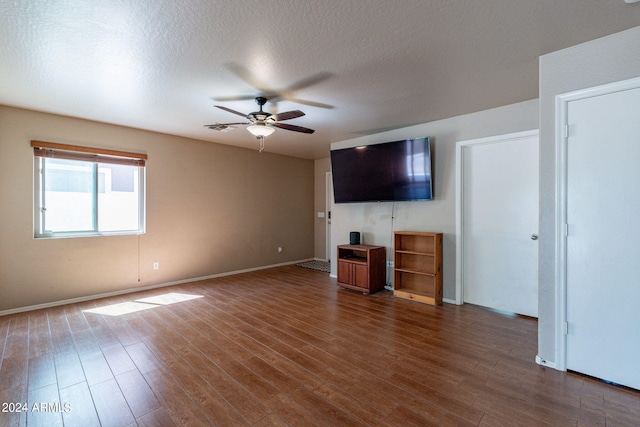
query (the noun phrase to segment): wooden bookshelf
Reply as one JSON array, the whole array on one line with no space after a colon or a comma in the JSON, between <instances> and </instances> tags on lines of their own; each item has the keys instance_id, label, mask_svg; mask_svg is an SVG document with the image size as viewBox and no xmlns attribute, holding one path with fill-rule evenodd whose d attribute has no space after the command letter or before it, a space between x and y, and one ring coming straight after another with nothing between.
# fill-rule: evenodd
<instances>
[{"instance_id":1,"label":"wooden bookshelf","mask_svg":"<svg viewBox=\"0 0 640 427\"><path fill-rule=\"evenodd\" d=\"M442 303L442 233L398 231L394 233L394 296L405 298L433 305L438 305Z\"/></svg>"}]
</instances>

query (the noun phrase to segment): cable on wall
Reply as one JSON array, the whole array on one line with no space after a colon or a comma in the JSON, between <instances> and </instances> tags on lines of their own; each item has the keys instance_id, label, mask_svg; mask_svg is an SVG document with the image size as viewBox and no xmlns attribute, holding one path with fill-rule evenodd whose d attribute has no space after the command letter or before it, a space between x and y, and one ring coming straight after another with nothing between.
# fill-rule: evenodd
<instances>
[{"instance_id":1,"label":"cable on wall","mask_svg":"<svg viewBox=\"0 0 640 427\"><path fill-rule=\"evenodd\" d=\"M394 229L395 211L396 203L393 201L391 210L390 235L389 251L387 251L387 265L389 265L389 262L393 260L393 247ZM390 290L394 290L390 280L391 279L387 266L386 268L386 273L387 273L385 289Z\"/></svg>"}]
</instances>

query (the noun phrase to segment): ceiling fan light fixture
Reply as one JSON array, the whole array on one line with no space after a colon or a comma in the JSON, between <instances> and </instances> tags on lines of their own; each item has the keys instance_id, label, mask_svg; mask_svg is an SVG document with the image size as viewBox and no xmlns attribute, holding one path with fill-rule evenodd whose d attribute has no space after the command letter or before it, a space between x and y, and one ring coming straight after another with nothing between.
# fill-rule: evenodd
<instances>
[{"instance_id":1,"label":"ceiling fan light fixture","mask_svg":"<svg viewBox=\"0 0 640 427\"><path fill-rule=\"evenodd\" d=\"M258 123L247 127L247 130L252 134L257 137L265 137L271 135L275 130L275 128L265 125L267 124L262 123Z\"/></svg>"}]
</instances>

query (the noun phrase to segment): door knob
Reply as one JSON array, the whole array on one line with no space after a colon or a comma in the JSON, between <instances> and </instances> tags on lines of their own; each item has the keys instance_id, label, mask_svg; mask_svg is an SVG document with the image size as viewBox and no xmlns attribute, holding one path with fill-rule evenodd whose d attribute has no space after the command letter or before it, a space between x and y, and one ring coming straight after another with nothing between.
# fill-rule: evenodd
<instances>
[{"instance_id":1,"label":"door knob","mask_svg":"<svg viewBox=\"0 0 640 427\"><path fill-rule=\"evenodd\" d=\"M536 234L532 234L531 237L532 240L537 240L539 236Z\"/></svg>"}]
</instances>

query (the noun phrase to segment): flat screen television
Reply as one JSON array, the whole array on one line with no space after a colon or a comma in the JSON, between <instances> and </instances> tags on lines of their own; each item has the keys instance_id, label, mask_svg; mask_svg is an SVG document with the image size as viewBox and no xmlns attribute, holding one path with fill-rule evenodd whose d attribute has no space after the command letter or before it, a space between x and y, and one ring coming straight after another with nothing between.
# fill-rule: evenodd
<instances>
[{"instance_id":1,"label":"flat screen television","mask_svg":"<svg viewBox=\"0 0 640 427\"><path fill-rule=\"evenodd\" d=\"M430 142L430 137L423 137L336 150L331 151L331 165L335 203L432 200L432 168Z\"/></svg>"}]
</instances>

